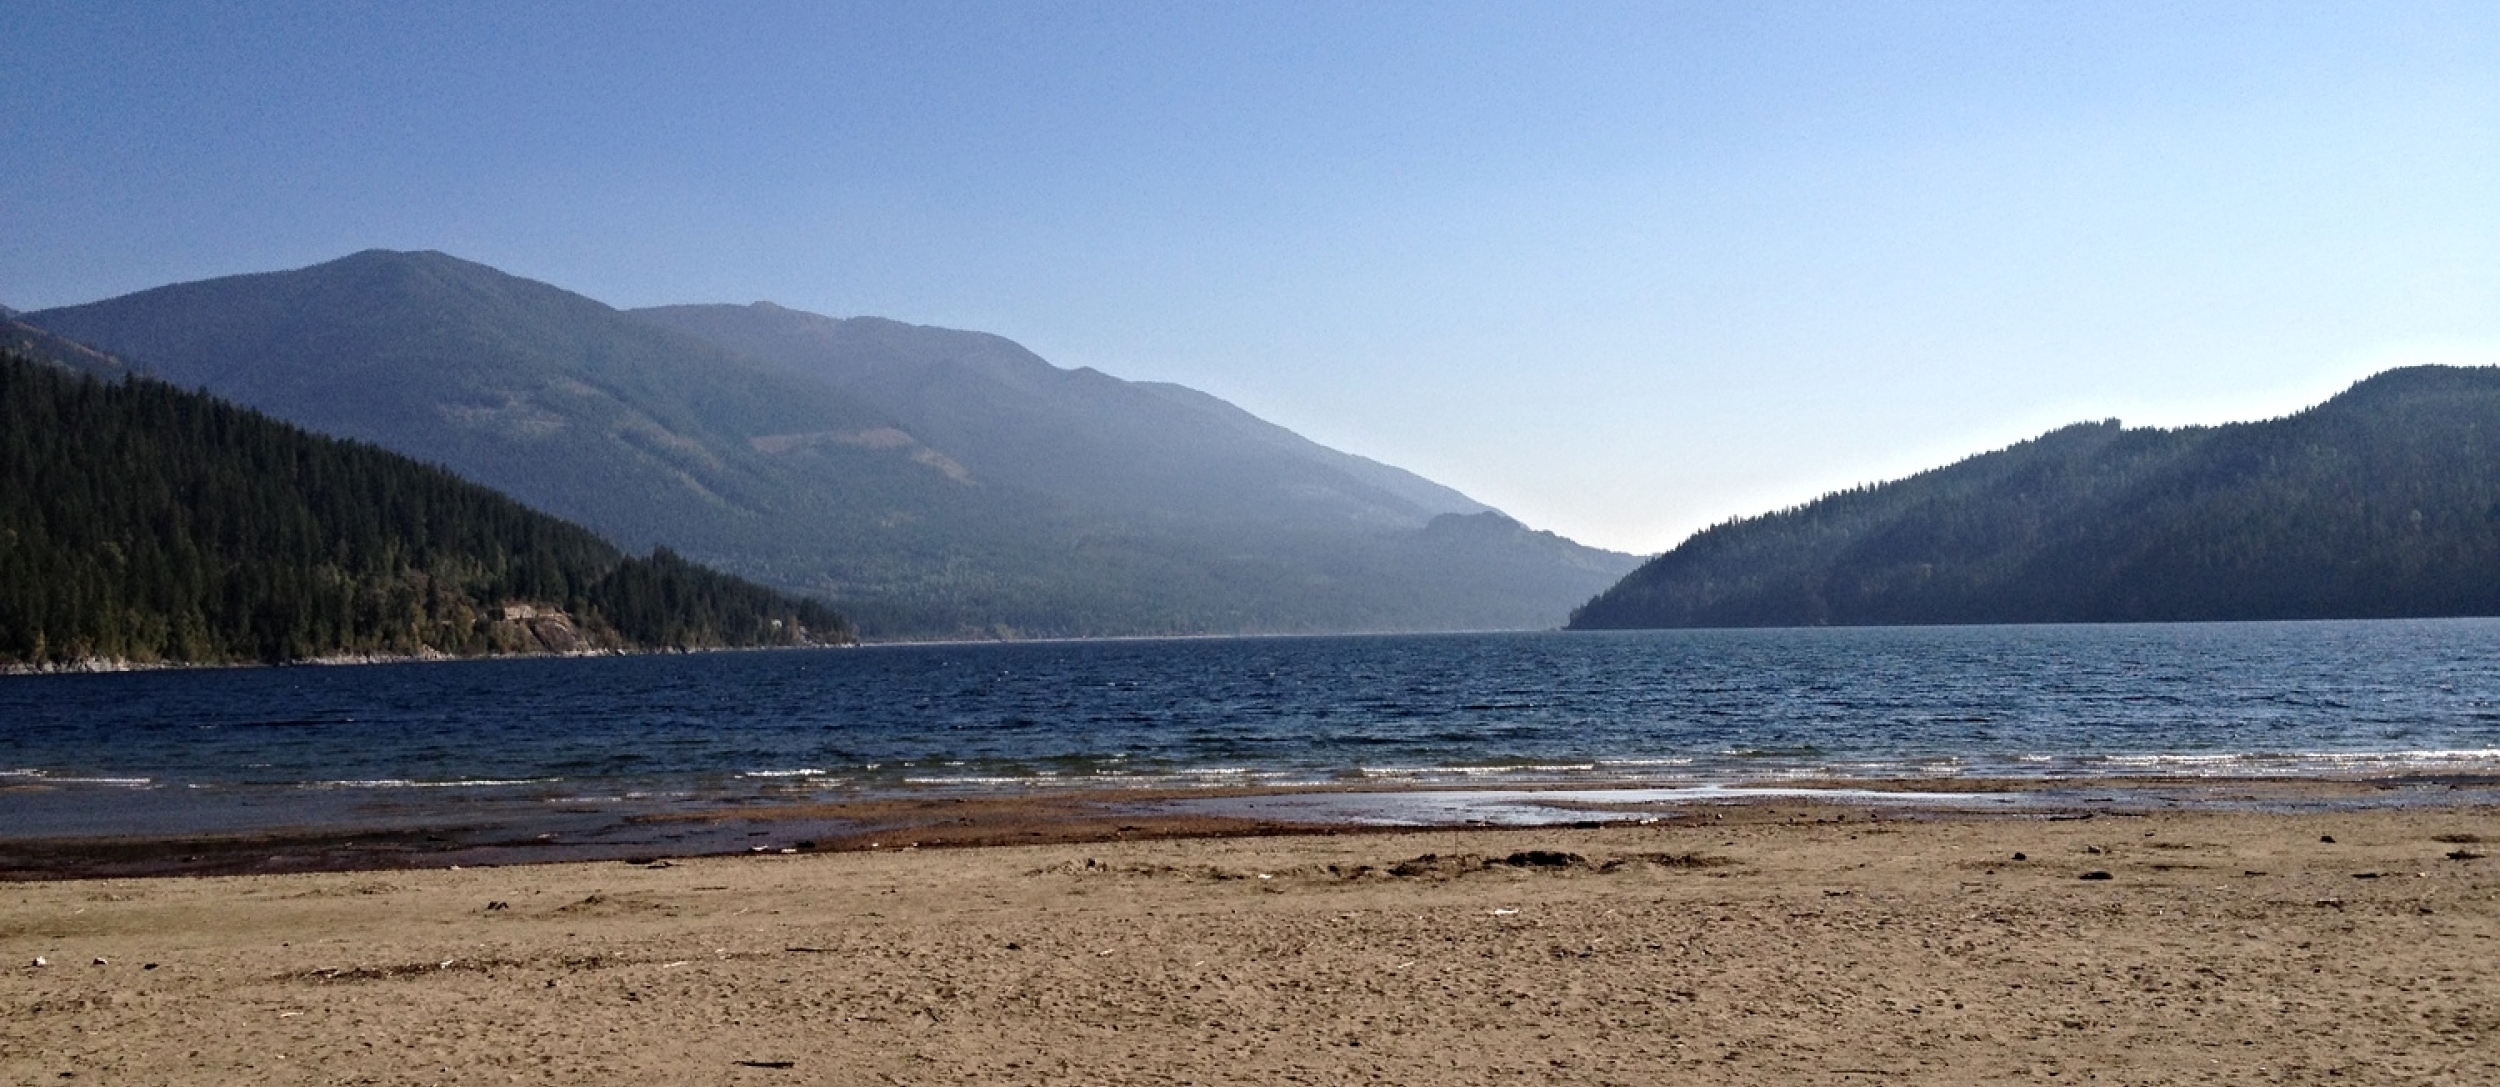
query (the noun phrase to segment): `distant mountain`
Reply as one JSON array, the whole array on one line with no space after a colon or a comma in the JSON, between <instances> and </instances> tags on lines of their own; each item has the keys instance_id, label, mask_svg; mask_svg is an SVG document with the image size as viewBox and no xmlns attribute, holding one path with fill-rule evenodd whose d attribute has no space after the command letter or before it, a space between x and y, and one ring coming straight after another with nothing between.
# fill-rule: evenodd
<instances>
[{"instance_id":1,"label":"distant mountain","mask_svg":"<svg viewBox=\"0 0 2500 1087\"><path fill-rule=\"evenodd\" d=\"M369 654L464 654L789 644L848 639L848 626L821 602L795 600L659 552L646 559L623 555L596 536L447 473L362 444L321 437L205 396L146 379L104 383L0 351L0 668L73 666L101 661L219 663Z\"/></svg>"},{"instance_id":2,"label":"distant mountain","mask_svg":"<svg viewBox=\"0 0 2500 1087\"><path fill-rule=\"evenodd\" d=\"M2421 367L2384 372L2315 408L2273 421L2168 430L2085 423L1900 481L1832 495L1805 506L1716 526L1648 563L1574 612L1574 628L2309 619L2500 614L2500 369Z\"/></svg>"},{"instance_id":3,"label":"distant mountain","mask_svg":"<svg viewBox=\"0 0 2500 1087\"><path fill-rule=\"evenodd\" d=\"M24 359L107 379L129 376L137 372L129 363L117 357L19 320L14 312L0 312L0 351L10 352Z\"/></svg>"},{"instance_id":4,"label":"distant mountain","mask_svg":"<svg viewBox=\"0 0 2500 1087\"><path fill-rule=\"evenodd\" d=\"M627 315L587 298L437 253L368 252L298 271L230 277L26 315L24 322L104 349L172 382L204 388L319 431L371 442L442 465L638 548L663 544L748 577L828 596L874 635L1089 635L1548 627L1635 562L1517 527L1451 536L1430 531L1437 515L1486 513L1483 505L1404 472L1317 446L1203 394L1055 368L1001 338L872 320L838 321L758 307L690 307Z\"/></svg>"},{"instance_id":5,"label":"distant mountain","mask_svg":"<svg viewBox=\"0 0 2500 1087\"><path fill-rule=\"evenodd\" d=\"M759 302L753 306L693 305L630 311L650 323L705 339L793 374L820 380L878 409L979 476L1054 495L1091 509L1177 521L1270 523L1327 520L1417 529L1440 513L1481 513L1489 507L1408 472L1318 445L1210 395L1174 385L1129 382L1089 369L1062 370L1003 337L868 318L840 320Z\"/></svg>"}]
</instances>

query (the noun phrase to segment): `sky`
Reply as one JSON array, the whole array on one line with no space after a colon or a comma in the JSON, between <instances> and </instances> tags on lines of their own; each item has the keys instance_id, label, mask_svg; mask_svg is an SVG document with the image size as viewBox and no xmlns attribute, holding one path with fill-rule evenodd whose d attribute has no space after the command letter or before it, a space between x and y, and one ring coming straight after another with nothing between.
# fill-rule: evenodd
<instances>
[{"instance_id":1,"label":"sky","mask_svg":"<svg viewBox=\"0 0 2500 1087\"><path fill-rule=\"evenodd\" d=\"M2500 364L2500 3L2250 3L1233 3L131 3L13 0L0 16L0 304L32 310L217 275L300 267L368 248L438 249L624 306L765 300L836 316L872 315L1008 335L1060 365L1200 387L1324 443L1405 467L1582 542L1650 554L1705 526L1945 463L2085 419L2168 426L2281 416L2396 364Z\"/></svg>"}]
</instances>

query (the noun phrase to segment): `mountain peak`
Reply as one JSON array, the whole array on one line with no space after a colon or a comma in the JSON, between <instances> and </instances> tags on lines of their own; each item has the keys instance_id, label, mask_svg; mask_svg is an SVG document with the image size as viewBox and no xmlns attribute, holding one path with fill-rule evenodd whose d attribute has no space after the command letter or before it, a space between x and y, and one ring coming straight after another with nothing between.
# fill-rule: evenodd
<instances>
[{"instance_id":1,"label":"mountain peak","mask_svg":"<svg viewBox=\"0 0 2500 1087\"><path fill-rule=\"evenodd\" d=\"M489 274L500 277L517 278L491 266L457 257L439 250L395 250L375 247L362 250L328 261L315 264L299 270L308 272L326 268L389 267L427 268Z\"/></svg>"}]
</instances>

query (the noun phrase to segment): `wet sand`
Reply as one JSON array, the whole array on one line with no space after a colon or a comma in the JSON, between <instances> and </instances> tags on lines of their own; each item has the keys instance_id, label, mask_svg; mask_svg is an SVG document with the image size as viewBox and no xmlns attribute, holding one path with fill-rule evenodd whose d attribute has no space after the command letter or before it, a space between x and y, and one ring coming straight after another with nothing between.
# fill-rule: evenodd
<instances>
[{"instance_id":1,"label":"wet sand","mask_svg":"<svg viewBox=\"0 0 2500 1087\"><path fill-rule=\"evenodd\" d=\"M935 848L943 820L906 820L912 837L809 851L679 860L149 879L54 880L0 885L0 1083L16 1083L1540 1083L2493 1083L2500 1068L2500 858L2500 809L2473 805L2324 811L1964 814L1778 801L1729 806L1645 825L1169 838L1190 828L1112 821L1083 843Z\"/></svg>"},{"instance_id":2,"label":"wet sand","mask_svg":"<svg viewBox=\"0 0 2500 1087\"><path fill-rule=\"evenodd\" d=\"M2316 812L2374 808L2500 806L2500 779L2474 774L2336 779L2183 778L1798 780L1737 785L1404 787L1377 785L944 793L829 799L807 796L633 803L510 795L365 802L356 792L275 790L239 805L226 799L203 820L198 798L179 791L91 792L66 796L41 787L0 788L0 823L0 882L49 879L413 869L738 854L859 850L906 845L954 847L1357 832L1403 826L1502 826L1705 821L1751 805L1814 801L1854 805L1875 813L2000 813L2043 818L2194 810ZM223 829L133 834L133 828L205 826Z\"/></svg>"}]
</instances>

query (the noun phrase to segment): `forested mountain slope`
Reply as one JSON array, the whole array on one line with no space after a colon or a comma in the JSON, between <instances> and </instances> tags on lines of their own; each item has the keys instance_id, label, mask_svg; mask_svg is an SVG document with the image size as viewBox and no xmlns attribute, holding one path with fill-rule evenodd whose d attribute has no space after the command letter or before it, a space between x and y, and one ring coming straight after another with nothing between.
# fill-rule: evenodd
<instances>
[{"instance_id":1,"label":"forested mountain slope","mask_svg":"<svg viewBox=\"0 0 2500 1087\"><path fill-rule=\"evenodd\" d=\"M2418 367L2376 375L2316 407L2278 420L2171 430L2082 424L1900 481L1835 494L1798 508L1716 526L1648 563L1574 613L1574 628L2298 619L2500 614L2500 368Z\"/></svg>"},{"instance_id":2,"label":"forested mountain slope","mask_svg":"<svg viewBox=\"0 0 2500 1087\"><path fill-rule=\"evenodd\" d=\"M481 653L798 644L848 639L848 626L823 603L793 599L659 552L645 560L624 555L589 532L439 470L363 444L321 437L196 393L146 379L104 382L0 351L0 664L35 667L107 660L141 662L275 662L341 654Z\"/></svg>"},{"instance_id":3,"label":"forested mountain slope","mask_svg":"<svg viewBox=\"0 0 2500 1087\"><path fill-rule=\"evenodd\" d=\"M1634 563L1498 519L1502 531L1432 532L1434 516L1483 513L1481 504L1405 473L1318 447L1203 395L1055 368L1001 338L873 321L858 324L854 354L820 366L708 328L697 336L553 287L439 254L371 251L310 268L185 284L20 316L27 323L98 347L179 385L200 386L321 432L365 440L444 466L637 548L661 545L769 584L826 596L875 635L1104 635L1547 627Z\"/></svg>"}]
</instances>

